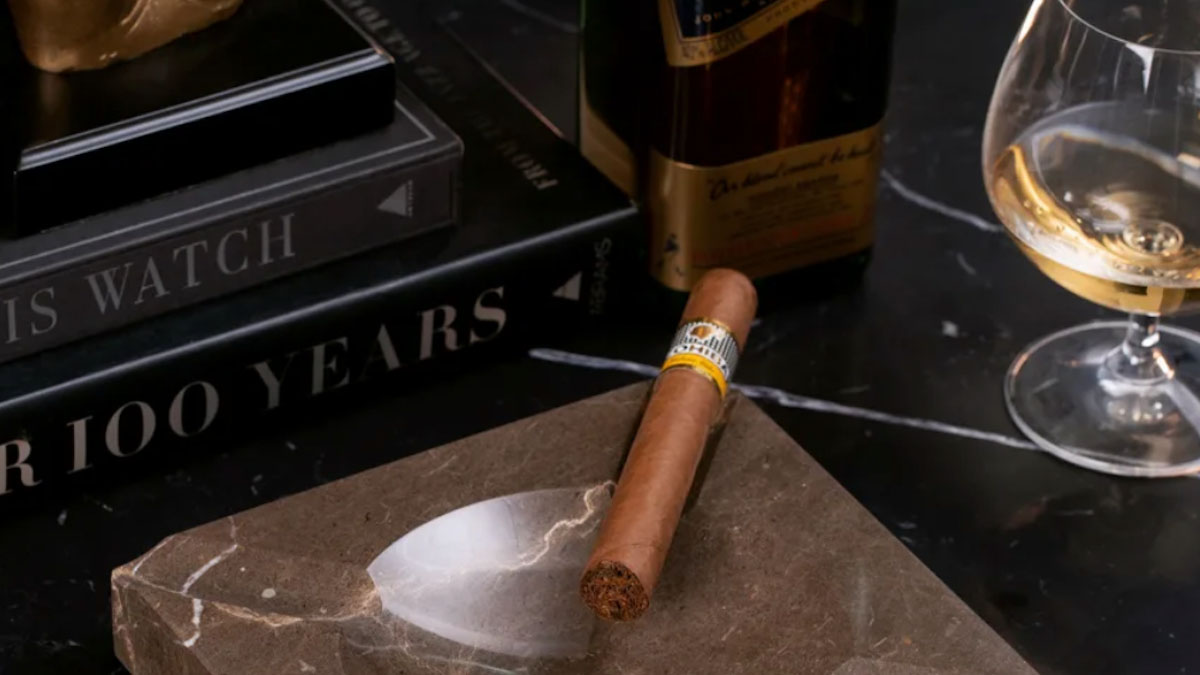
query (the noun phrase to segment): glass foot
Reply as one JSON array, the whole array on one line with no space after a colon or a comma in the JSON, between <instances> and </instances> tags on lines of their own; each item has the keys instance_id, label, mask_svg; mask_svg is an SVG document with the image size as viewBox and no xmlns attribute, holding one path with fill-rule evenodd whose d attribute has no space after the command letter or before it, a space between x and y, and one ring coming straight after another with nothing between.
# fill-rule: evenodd
<instances>
[{"instance_id":1,"label":"glass foot","mask_svg":"<svg viewBox=\"0 0 1200 675\"><path fill-rule=\"evenodd\" d=\"M1064 330L1039 340L1022 352L1010 369L1005 380L1005 400L1015 424L1038 446L1066 461L1100 472L1125 476L1166 477L1200 472L1200 333L1165 326L1158 329L1147 359L1131 361L1138 367L1130 368L1126 343L1131 323L1115 321L1088 324Z\"/></svg>"}]
</instances>

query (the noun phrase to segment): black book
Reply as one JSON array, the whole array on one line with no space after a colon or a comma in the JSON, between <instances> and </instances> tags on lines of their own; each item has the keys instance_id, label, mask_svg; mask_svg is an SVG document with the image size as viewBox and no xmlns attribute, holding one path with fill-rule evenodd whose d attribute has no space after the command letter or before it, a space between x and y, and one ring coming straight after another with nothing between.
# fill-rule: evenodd
<instances>
[{"instance_id":1,"label":"black book","mask_svg":"<svg viewBox=\"0 0 1200 675\"><path fill-rule=\"evenodd\" d=\"M139 321L452 224L455 217L461 144L455 135L402 86L397 92L395 121L384 128L21 239L0 241L0 363Z\"/></svg>"},{"instance_id":2,"label":"black book","mask_svg":"<svg viewBox=\"0 0 1200 675\"><path fill-rule=\"evenodd\" d=\"M143 323L125 330L0 366L0 511L92 481L118 480L129 472L164 470L194 452L209 451L282 411L287 416L311 412L379 388L409 386L541 340L616 309L629 298L624 288L645 279L640 263L642 225L631 202L434 24L415 20L405 24L411 45L420 41L421 57L405 59L400 69L439 116L446 120L465 142L461 225Z\"/></svg>"},{"instance_id":3,"label":"black book","mask_svg":"<svg viewBox=\"0 0 1200 675\"><path fill-rule=\"evenodd\" d=\"M22 148L17 163L8 165L0 191L9 193L11 208L0 212L0 223L7 232L29 233L102 212L385 126L393 117L395 78L392 61L346 22L323 0L254 0L239 8L230 18L170 42L135 59L96 70L55 73L42 71L20 59L12 85L3 90L15 113L14 124L1 128L16 135ZM8 12L0 6L0 24L8 20ZM113 0L88 0L87 5Z\"/></svg>"}]
</instances>

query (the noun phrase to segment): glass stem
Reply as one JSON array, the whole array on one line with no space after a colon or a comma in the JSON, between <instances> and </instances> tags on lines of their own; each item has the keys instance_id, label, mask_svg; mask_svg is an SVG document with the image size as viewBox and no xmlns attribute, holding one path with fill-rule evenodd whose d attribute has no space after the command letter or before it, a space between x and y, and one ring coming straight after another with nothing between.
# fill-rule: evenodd
<instances>
[{"instance_id":1,"label":"glass stem","mask_svg":"<svg viewBox=\"0 0 1200 675\"><path fill-rule=\"evenodd\" d=\"M1107 374L1118 379L1137 384L1150 384L1171 378L1174 374L1174 366L1160 348L1159 320L1157 316L1132 314L1124 342L1106 357L1105 363Z\"/></svg>"}]
</instances>

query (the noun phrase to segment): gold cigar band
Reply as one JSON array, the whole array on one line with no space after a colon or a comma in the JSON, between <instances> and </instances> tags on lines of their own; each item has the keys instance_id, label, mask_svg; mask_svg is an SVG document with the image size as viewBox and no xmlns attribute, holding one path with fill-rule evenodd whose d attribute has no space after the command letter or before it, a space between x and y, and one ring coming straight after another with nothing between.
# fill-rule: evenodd
<instances>
[{"instance_id":1,"label":"gold cigar band","mask_svg":"<svg viewBox=\"0 0 1200 675\"><path fill-rule=\"evenodd\" d=\"M709 378L717 387L722 397L726 395L728 384L736 367L740 350L734 335L724 323L710 319L700 318L685 322L677 331L661 372L676 368L688 368Z\"/></svg>"}]
</instances>

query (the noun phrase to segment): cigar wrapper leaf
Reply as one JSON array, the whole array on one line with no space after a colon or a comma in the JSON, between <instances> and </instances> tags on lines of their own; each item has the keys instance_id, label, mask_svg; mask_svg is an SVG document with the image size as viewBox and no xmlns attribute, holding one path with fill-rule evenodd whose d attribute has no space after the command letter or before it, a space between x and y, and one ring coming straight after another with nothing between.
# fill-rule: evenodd
<instances>
[{"instance_id":1,"label":"cigar wrapper leaf","mask_svg":"<svg viewBox=\"0 0 1200 675\"><path fill-rule=\"evenodd\" d=\"M722 408L724 396L756 310L757 298L753 285L745 276L731 270L712 270L698 281L685 308L681 325L646 408L607 515L581 581L581 596L601 618L620 621L634 620L647 611L691 487L711 429Z\"/></svg>"}]
</instances>

